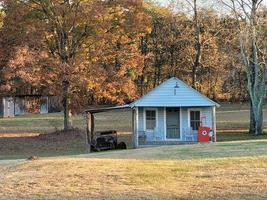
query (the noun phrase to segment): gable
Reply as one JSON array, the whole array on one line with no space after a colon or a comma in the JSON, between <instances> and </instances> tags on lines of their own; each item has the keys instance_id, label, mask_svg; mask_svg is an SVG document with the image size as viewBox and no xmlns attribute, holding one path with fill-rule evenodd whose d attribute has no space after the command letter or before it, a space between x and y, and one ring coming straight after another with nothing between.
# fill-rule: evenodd
<instances>
[{"instance_id":1,"label":"gable","mask_svg":"<svg viewBox=\"0 0 267 200\"><path fill-rule=\"evenodd\" d=\"M131 104L131 107L186 107L207 106L219 106L218 104L208 98L186 84L186 83L174 77L167 80L152 90L142 97ZM177 84L178 88L174 89Z\"/></svg>"}]
</instances>

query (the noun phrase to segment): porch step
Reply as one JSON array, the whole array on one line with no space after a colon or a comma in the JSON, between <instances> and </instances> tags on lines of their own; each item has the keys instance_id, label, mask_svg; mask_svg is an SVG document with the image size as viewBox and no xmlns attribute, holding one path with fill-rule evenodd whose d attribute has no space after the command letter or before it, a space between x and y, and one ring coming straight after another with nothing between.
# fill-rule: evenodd
<instances>
[{"instance_id":1,"label":"porch step","mask_svg":"<svg viewBox=\"0 0 267 200\"><path fill-rule=\"evenodd\" d=\"M142 143L140 140L139 145L172 145L187 144L195 144L198 142L194 141L144 141L146 142L142 141Z\"/></svg>"}]
</instances>

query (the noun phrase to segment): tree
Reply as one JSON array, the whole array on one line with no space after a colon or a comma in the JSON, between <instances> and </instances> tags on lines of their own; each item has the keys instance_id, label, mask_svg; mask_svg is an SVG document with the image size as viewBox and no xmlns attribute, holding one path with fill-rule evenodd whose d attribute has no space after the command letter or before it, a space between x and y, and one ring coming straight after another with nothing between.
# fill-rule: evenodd
<instances>
[{"instance_id":1,"label":"tree","mask_svg":"<svg viewBox=\"0 0 267 200\"><path fill-rule=\"evenodd\" d=\"M64 130L68 130L72 128L70 103L71 99L70 95L73 84L72 82L78 70L82 70L76 65L76 56L83 50L82 45L88 37L94 35L96 30L94 24L101 15L101 10L95 5L93 1L82 1L78 0L70 1L64 1L54 0L40 1L30 0L26 3L32 8L32 12L35 12L39 19L45 29L46 34L45 38L47 50L58 62L58 66L53 69L61 83L62 100L64 111Z\"/></svg>"},{"instance_id":2,"label":"tree","mask_svg":"<svg viewBox=\"0 0 267 200\"><path fill-rule=\"evenodd\" d=\"M192 66L192 87L195 88L196 88L197 76L196 77L197 71L197 70L199 67L201 61L202 51L202 43L201 30L202 32L201 26L199 22L198 10L197 5L197 0L193 0L193 3L187 0L188 3L192 6L194 14L193 20L194 24L195 36L195 57L194 62Z\"/></svg>"},{"instance_id":3,"label":"tree","mask_svg":"<svg viewBox=\"0 0 267 200\"><path fill-rule=\"evenodd\" d=\"M240 52L245 69L247 78L247 87L250 98L251 103L250 116L250 128L249 132L257 135L263 133L263 105L266 94L267 62L266 58L267 54L266 44L263 43L266 39L266 20L262 20L260 13L261 6L263 5L263 0L230 0L230 2L223 1L223 4L233 12L236 19L237 25L239 32Z\"/></svg>"},{"instance_id":4,"label":"tree","mask_svg":"<svg viewBox=\"0 0 267 200\"><path fill-rule=\"evenodd\" d=\"M10 79L16 80L16 85L14 84L12 88L20 88L19 82L36 88L40 88L51 93L62 97L64 109L64 129L67 130L71 128L71 114L79 111L89 104L96 102L117 103L122 103L126 101L130 101L137 96L136 87L134 84L136 77L140 72L142 65L141 55L138 46L139 38L149 31L149 17L145 15L142 1L100 1L96 0L92 1L61 1L57 0L39 1L32 0L26 1L12 1L6 0L4 6L8 12L5 29L5 41L13 41L14 37L19 40L13 44L6 44L6 46L14 48L11 56L6 55L5 71L12 75L8 82L15 82Z\"/></svg>"},{"instance_id":5,"label":"tree","mask_svg":"<svg viewBox=\"0 0 267 200\"><path fill-rule=\"evenodd\" d=\"M172 11L166 8L163 8L157 5L149 4L146 10L147 14L151 16L152 20L151 25L151 32L142 37L140 43L140 47L142 54L144 57L144 67L141 75L138 83L140 87L141 95L162 82L162 81L171 76L178 76L183 79L187 74L187 62L188 56L186 53L187 48L189 45L188 38L191 31L189 20L183 13L172 13Z\"/></svg>"},{"instance_id":6,"label":"tree","mask_svg":"<svg viewBox=\"0 0 267 200\"><path fill-rule=\"evenodd\" d=\"M0 6L0 33L3 26L4 18L4 14L5 16L4 12L1 7L1 3ZM3 80L2 82L3 78L3 67L0 63L0 91L3 90L2 86ZM2 60L3 55L0 49L0 60Z\"/></svg>"},{"instance_id":7,"label":"tree","mask_svg":"<svg viewBox=\"0 0 267 200\"><path fill-rule=\"evenodd\" d=\"M139 47L140 38L144 37L150 30L150 18L144 11L143 1L128 1L123 0L119 1L107 1L105 5L106 8L105 17L100 23L105 27L104 31L98 36L94 43L90 42L85 45L88 47L86 51L89 56L85 65L92 67L88 75L92 77L88 85L93 94L97 102L108 103L117 103L121 104L125 102L130 102L138 97L137 87L136 87L135 83L142 72L144 64L144 60Z\"/></svg>"}]
</instances>

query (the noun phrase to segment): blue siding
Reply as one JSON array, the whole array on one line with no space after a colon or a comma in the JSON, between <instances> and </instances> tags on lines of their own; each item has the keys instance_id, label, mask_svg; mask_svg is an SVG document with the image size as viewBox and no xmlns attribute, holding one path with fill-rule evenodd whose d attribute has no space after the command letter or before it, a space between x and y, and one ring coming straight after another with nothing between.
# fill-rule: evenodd
<instances>
[{"instance_id":1,"label":"blue siding","mask_svg":"<svg viewBox=\"0 0 267 200\"><path fill-rule=\"evenodd\" d=\"M144 109L141 107L139 108L138 109L138 123L139 127L138 125L138 131L144 131L144 122L143 124L144 120L143 117L144 113Z\"/></svg>"},{"instance_id":2,"label":"blue siding","mask_svg":"<svg viewBox=\"0 0 267 200\"><path fill-rule=\"evenodd\" d=\"M152 107L139 107L138 110L138 128L139 134L144 133L145 133L147 137L146 136L147 141L161 141L165 140L166 128L166 119L165 108L161 107L155 108L152 109L157 109L157 127L153 133L149 131L149 133L145 132L145 125L144 127L145 119L145 109L148 109ZM203 122L205 126L212 128L212 107L183 107L185 108L180 108L181 115L181 124L180 122L181 128L181 141L185 141L184 129L190 127L189 116L189 111L190 109L199 110L201 111L201 117L205 117L206 120ZM195 134L194 142L195 141L197 141L197 138Z\"/></svg>"}]
</instances>

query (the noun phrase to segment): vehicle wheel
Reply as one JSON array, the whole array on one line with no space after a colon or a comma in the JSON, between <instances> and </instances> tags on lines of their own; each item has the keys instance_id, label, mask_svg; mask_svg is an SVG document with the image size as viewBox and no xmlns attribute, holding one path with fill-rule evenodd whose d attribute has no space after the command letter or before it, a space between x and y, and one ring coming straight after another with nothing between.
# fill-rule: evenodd
<instances>
[{"instance_id":1,"label":"vehicle wheel","mask_svg":"<svg viewBox=\"0 0 267 200\"><path fill-rule=\"evenodd\" d=\"M117 149L127 149L127 147L125 143L124 142L120 142L117 146Z\"/></svg>"}]
</instances>

